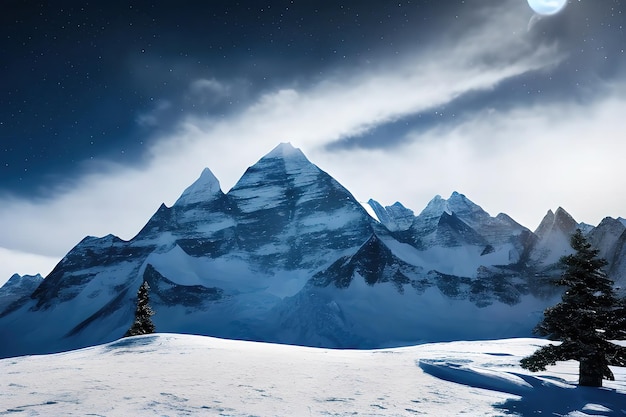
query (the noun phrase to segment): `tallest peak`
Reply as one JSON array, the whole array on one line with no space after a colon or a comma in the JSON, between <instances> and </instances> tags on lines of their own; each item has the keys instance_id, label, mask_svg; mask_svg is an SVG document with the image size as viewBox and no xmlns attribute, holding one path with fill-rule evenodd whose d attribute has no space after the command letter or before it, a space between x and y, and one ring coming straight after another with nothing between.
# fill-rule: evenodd
<instances>
[{"instance_id":1,"label":"tallest peak","mask_svg":"<svg viewBox=\"0 0 626 417\"><path fill-rule=\"evenodd\" d=\"M282 158L296 156L304 156L300 149L296 148L288 142L283 142L278 145L271 151L265 157L274 158Z\"/></svg>"}]
</instances>

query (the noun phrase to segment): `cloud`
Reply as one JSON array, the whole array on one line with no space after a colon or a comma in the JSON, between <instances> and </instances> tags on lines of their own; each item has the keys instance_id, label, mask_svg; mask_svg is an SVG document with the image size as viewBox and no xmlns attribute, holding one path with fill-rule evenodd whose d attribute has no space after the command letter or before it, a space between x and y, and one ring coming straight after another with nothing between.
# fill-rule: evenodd
<instances>
[{"instance_id":1,"label":"cloud","mask_svg":"<svg viewBox=\"0 0 626 417\"><path fill-rule=\"evenodd\" d=\"M8 197L0 201L0 245L11 250L59 258L86 235L102 236L111 232L127 240L138 232L163 201L170 206L207 165L229 189L249 165L281 141L290 141L362 199L373 197L385 202L394 193L418 212L422 195L448 186L456 180L459 190L484 197L474 189L481 183L488 185L495 195L499 169L504 169L496 155L490 160L473 146L483 146L487 155L489 148L506 150L507 134L522 140L518 133L506 130L524 128L532 135L541 136L551 125L542 117L520 126L506 122L509 115L498 115L490 120L485 115L454 129L430 132L428 140L420 140L394 151L328 151L328 145L406 116L444 104L471 92L493 89L504 80L554 65L563 57L552 46L532 45L525 36L526 18L516 9L499 8L490 14L486 24L473 27L459 38L443 37L429 48L372 64L365 68L344 68L312 85L278 89L264 94L238 113L219 118L186 117L148 149L144 165L136 167L106 164L107 169L89 173L78 179L72 189L58 190L54 197L36 201ZM227 94L227 84L213 79L192 81L189 94ZM515 193L523 169L510 184L504 184ZM469 180L480 163L494 170L479 169L475 182ZM0 262L17 265L17 260L0 255ZM501 123L500 131L488 128L490 123ZM548 121L559 127L564 116Z\"/></svg>"},{"instance_id":2,"label":"cloud","mask_svg":"<svg viewBox=\"0 0 626 417\"><path fill-rule=\"evenodd\" d=\"M230 95L230 87L227 85L218 81L214 78L208 79L201 78L194 81L190 84L189 91L192 95L196 96L209 97L212 101Z\"/></svg>"},{"instance_id":3,"label":"cloud","mask_svg":"<svg viewBox=\"0 0 626 417\"><path fill-rule=\"evenodd\" d=\"M157 100L149 111L139 114L136 118L137 124L143 127L154 127L158 126L161 118L167 110L169 110L172 106L171 101L160 99L162 100Z\"/></svg>"},{"instance_id":4,"label":"cloud","mask_svg":"<svg viewBox=\"0 0 626 417\"><path fill-rule=\"evenodd\" d=\"M447 198L453 190L463 193L493 215L504 212L533 230L547 211L562 206L577 220L597 224L605 216L624 216L626 197L618 191L626 186L621 163L626 147L621 134L622 116L626 103L626 86L615 85L611 94L586 103L547 103L502 110L489 109L478 112L464 122L409 134L403 145L397 149L351 149L318 156L336 177L361 200L373 197L388 205L398 200L418 213L436 193Z\"/></svg>"}]
</instances>

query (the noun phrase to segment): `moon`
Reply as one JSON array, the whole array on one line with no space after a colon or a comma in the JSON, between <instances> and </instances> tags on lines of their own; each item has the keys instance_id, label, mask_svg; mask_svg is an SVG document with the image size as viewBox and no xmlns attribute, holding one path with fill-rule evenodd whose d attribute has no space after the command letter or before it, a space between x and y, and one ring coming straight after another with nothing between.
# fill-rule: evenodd
<instances>
[{"instance_id":1,"label":"moon","mask_svg":"<svg viewBox=\"0 0 626 417\"><path fill-rule=\"evenodd\" d=\"M555 14L561 11L567 4L567 0L527 0L529 5L537 14L546 16Z\"/></svg>"}]
</instances>

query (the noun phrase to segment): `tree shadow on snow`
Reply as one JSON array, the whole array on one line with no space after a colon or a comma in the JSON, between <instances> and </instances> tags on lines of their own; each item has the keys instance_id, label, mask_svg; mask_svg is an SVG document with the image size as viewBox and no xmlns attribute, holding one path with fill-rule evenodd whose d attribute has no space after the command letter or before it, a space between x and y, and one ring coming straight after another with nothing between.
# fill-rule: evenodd
<instances>
[{"instance_id":1,"label":"tree shadow on snow","mask_svg":"<svg viewBox=\"0 0 626 417\"><path fill-rule=\"evenodd\" d=\"M539 414L548 415L563 415L576 411L583 412L587 415L605 416L609 417L618 416L626 417L626 395L618 393L614 389L571 386L560 386L532 376L517 374L522 378L533 385L533 389L523 395L518 399L510 399L501 404L496 404L495 408L523 416Z\"/></svg>"},{"instance_id":2,"label":"tree shadow on snow","mask_svg":"<svg viewBox=\"0 0 626 417\"><path fill-rule=\"evenodd\" d=\"M153 344L158 340L159 336L155 335L143 335L141 336L126 337L105 345L105 349L108 351L114 351L118 354L131 352L136 353L142 353L154 350L156 348L150 349L145 348Z\"/></svg>"},{"instance_id":3,"label":"tree shadow on snow","mask_svg":"<svg viewBox=\"0 0 626 417\"><path fill-rule=\"evenodd\" d=\"M613 389L603 388L579 387L555 380L528 375L498 371L475 367L465 364L457 364L444 361L420 360L417 364L424 372L441 379L473 387L513 394L520 398L509 399L503 403L494 405L494 407L508 414L525 416L534 415L566 415L573 412L579 412L583 415L589 416L626 417L626 395L617 392Z\"/></svg>"}]
</instances>

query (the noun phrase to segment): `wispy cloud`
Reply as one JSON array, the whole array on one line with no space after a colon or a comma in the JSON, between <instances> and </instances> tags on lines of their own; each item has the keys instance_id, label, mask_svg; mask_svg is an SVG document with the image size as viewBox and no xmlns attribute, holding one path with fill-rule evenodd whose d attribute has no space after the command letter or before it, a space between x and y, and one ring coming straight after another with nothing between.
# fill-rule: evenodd
<instances>
[{"instance_id":1,"label":"wispy cloud","mask_svg":"<svg viewBox=\"0 0 626 417\"><path fill-rule=\"evenodd\" d=\"M136 119L137 124L144 127L155 127L159 125L159 121L162 114L166 111L171 108L172 104L167 100L158 100L152 107L150 111L139 114Z\"/></svg>"},{"instance_id":2,"label":"wispy cloud","mask_svg":"<svg viewBox=\"0 0 626 417\"><path fill-rule=\"evenodd\" d=\"M547 210L562 206L578 220L596 224L605 216L625 216L626 198L618 191L626 186L621 160L626 148L620 128L626 103L626 88L615 85L612 94L586 103L559 103L541 104L504 110L488 109L475 114L464 122L411 134L399 149L385 150L352 149L319 156L324 163L354 194L363 199L373 196L388 205L398 200L419 212L434 195L440 194L446 197L453 191L462 192L493 215L503 211L531 229L536 227ZM348 160L358 161L358 165L344 162Z\"/></svg>"},{"instance_id":3,"label":"wispy cloud","mask_svg":"<svg viewBox=\"0 0 626 417\"><path fill-rule=\"evenodd\" d=\"M210 101L218 100L230 94L230 86L227 85L216 80L215 78L207 79L201 78L203 79L198 79L192 82L189 88L189 93L194 96L199 97L203 100L212 100Z\"/></svg>"}]
</instances>

